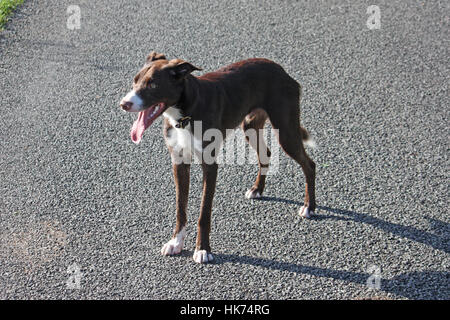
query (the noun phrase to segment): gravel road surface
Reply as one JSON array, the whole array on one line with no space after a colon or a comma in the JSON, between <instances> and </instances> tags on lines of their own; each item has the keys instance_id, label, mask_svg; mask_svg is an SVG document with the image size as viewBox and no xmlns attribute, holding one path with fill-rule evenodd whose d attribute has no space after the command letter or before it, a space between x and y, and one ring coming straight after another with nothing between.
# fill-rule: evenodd
<instances>
[{"instance_id":1,"label":"gravel road surface","mask_svg":"<svg viewBox=\"0 0 450 320\"><path fill-rule=\"evenodd\" d=\"M0 35L0 93L2 113L0 120L0 299L354 299L377 298L400 299L450 299L449 130L449 1L193 1L114 1L51 0L24 2ZM299 166L280 151L277 171L269 177L263 200L248 200L243 196L256 177L256 164L221 165L214 204L211 243L216 262L200 266L192 260L201 192L201 169L193 166L185 251L177 257L161 257L160 248L170 238L175 222L175 194L170 159L163 140L161 119L148 128L140 145L134 145L128 134L136 115L122 113L117 102L130 90L132 78L152 49L164 53L170 58L184 58L207 72L248 57L266 57L279 63L303 86L302 123L316 140L317 149L307 149L317 165L317 218L303 221L297 214L304 196L304 178ZM374 3L379 7L380 29L369 29L367 8ZM80 29L69 28L77 14L70 5L80 8Z\"/></svg>"}]
</instances>

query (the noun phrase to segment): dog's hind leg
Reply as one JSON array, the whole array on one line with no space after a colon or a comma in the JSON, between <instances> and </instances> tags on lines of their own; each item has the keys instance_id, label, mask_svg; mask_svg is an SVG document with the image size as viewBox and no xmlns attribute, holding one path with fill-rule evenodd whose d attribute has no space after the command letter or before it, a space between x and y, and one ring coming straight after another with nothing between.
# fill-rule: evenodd
<instances>
[{"instance_id":1,"label":"dog's hind leg","mask_svg":"<svg viewBox=\"0 0 450 320\"><path fill-rule=\"evenodd\" d=\"M312 216L316 208L315 195L315 170L316 166L314 162L307 154L304 147L303 140L307 141L309 136L306 130L300 126L298 104L292 103L290 105L288 101L280 102L277 109L280 112L270 112L269 117L272 125L278 134L279 143L285 152L298 163L300 164L306 178L304 206L300 209L299 214L303 217L308 218Z\"/></svg>"},{"instance_id":2,"label":"dog's hind leg","mask_svg":"<svg viewBox=\"0 0 450 320\"><path fill-rule=\"evenodd\" d=\"M245 138L250 145L257 153L259 170L255 183L246 193L246 199L261 198L265 185L266 175L268 171L271 153L264 140L263 133L265 123L268 116L266 112L262 109L256 109L246 116L241 125L244 132Z\"/></svg>"}]
</instances>

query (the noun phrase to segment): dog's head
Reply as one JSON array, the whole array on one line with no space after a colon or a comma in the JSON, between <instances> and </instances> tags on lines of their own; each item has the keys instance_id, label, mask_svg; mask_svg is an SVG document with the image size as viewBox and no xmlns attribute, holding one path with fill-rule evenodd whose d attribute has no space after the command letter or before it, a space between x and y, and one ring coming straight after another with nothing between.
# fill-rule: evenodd
<instances>
[{"instance_id":1,"label":"dog's head","mask_svg":"<svg viewBox=\"0 0 450 320\"><path fill-rule=\"evenodd\" d=\"M139 112L138 118L134 124L131 131L131 137L134 143L139 143L145 130L170 106L176 105L181 96L184 89L184 81L187 75L196 70L201 70L190 63L179 59L167 60L163 54L152 52L148 56L144 65L134 78L133 85L133 89L120 101L120 107L127 112Z\"/></svg>"}]
</instances>

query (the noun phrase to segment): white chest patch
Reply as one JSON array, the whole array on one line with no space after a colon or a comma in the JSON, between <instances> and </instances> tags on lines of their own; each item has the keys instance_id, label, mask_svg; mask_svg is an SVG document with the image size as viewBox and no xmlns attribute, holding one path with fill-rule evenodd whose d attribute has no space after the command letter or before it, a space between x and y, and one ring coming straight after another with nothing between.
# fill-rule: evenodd
<instances>
[{"instance_id":1,"label":"white chest patch","mask_svg":"<svg viewBox=\"0 0 450 320\"><path fill-rule=\"evenodd\" d=\"M184 128L178 128L174 127L178 124L178 120L182 118L183 116L178 108L170 107L162 114L170 121L169 122L173 127L168 133L167 141L169 145L177 151L181 151L182 150L192 156L194 150L201 153L203 148L202 147L202 141L195 138L191 130L191 124L189 124Z\"/></svg>"},{"instance_id":2,"label":"white chest patch","mask_svg":"<svg viewBox=\"0 0 450 320\"><path fill-rule=\"evenodd\" d=\"M165 118L167 118L172 126L174 126L178 123L178 119L180 119L184 116L181 113L180 109L173 107L168 107L163 114Z\"/></svg>"}]
</instances>

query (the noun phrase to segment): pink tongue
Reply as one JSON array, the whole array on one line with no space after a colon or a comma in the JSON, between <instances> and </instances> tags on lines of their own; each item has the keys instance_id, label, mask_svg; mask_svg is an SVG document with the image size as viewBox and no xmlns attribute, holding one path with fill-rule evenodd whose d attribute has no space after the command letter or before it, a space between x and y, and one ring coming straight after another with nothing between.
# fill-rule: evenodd
<instances>
[{"instance_id":1,"label":"pink tongue","mask_svg":"<svg viewBox=\"0 0 450 320\"><path fill-rule=\"evenodd\" d=\"M155 108L149 108L141 112L139 112L138 118L134 123L130 133L132 141L136 144L138 144L141 140L144 132L148 127L151 123L149 123L148 118L149 112Z\"/></svg>"}]
</instances>

